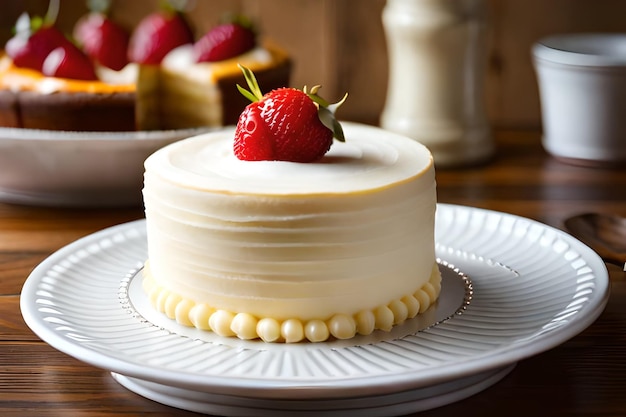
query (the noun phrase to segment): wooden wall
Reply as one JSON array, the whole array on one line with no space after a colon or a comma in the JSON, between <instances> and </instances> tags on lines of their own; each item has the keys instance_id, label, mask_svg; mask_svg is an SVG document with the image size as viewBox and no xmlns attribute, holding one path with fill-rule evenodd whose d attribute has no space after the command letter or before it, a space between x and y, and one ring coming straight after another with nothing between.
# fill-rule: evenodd
<instances>
[{"instance_id":1,"label":"wooden wall","mask_svg":"<svg viewBox=\"0 0 626 417\"><path fill-rule=\"evenodd\" d=\"M339 114L345 119L376 123L383 107L387 80L386 50L381 15L386 0L192 0L195 6L189 16L199 35L216 23L225 11L243 12L256 20L264 35L271 38L286 48L292 55L296 65L292 82L293 86L323 84L322 95L331 100L340 98L346 90L350 93L350 98ZM549 34L569 32L626 32L626 0L486 0L490 12L489 27L490 31L486 94L487 109L493 126L508 127L537 128L541 125L537 86L530 53L531 45L540 38ZM19 2L4 2L0 18L0 41L4 42L10 35L10 30L20 12L27 10L32 14L44 14L47 6L47 0L24 0ZM113 18L130 28L143 16L157 7L159 0L114 0ZM85 12L85 0L62 0L59 24L69 31L76 19Z\"/></svg>"}]
</instances>

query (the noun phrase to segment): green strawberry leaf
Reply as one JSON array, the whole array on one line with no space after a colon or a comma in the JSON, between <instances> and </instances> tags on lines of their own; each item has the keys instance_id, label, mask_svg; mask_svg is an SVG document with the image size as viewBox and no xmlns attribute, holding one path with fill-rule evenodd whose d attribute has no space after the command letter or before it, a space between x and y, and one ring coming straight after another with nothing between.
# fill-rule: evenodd
<instances>
[{"instance_id":1,"label":"green strawberry leaf","mask_svg":"<svg viewBox=\"0 0 626 417\"><path fill-rule=\"evenodd\" d=\"M308 93L306 85L303 90L309 97L313 101L318 104L318 115L323 125L333 132L333 137L341 142L345 142L345 137L341 125L336 118L335 114L337 109L346 101L348 96L347 92L339 102L331 104L317 94L320 86L316 84Z\"/></svg>"},{"instance_id":2,"label":"green strawberry leaf","mask_svg":"<svg viewBox=\"0 0 626 417\"><path fill-rule=\"evenodd\" d=\"M333 132L333 137L341 142L345 142L345 137L342 128L340 124L337 120L334 113L330 111L328 107L324 107L320 106L318 110L318 115L323 125Z\"/></svg>"},{"instance_id":3,"label":"green strawberry leaf","mask_svg":"<svg viewBox=\"0 0 626 417\"><path fill-rule=\"evenodd\" d=\"M60 4L60 0L50 0L48 5L48 9L45 16L43 20L43 24L49 25L53 25L56 21L59 13Z\"/></svg>"},{"instance_id":4,"label":"green strawberry leaf","mask_svg":"<svg viewBox=\"0 0 626 417\"><path fill-rule=\"evenodd\" d=\"M317 93L321 87L320 85L315 85L309 90L311 91L307 91L308 87L304 85L303 92L306 94L316 103L320 106L323 107L329 107L330 103L326 100L317 94Z\"/></svg>"},{"instance_id":5,"label":"green strawberry leaf","mask_svg":"<svg viewBox=\"0 0 626 417\"><path fill-rule=\"evenodd\" d=\"M342 99L339 102L331 104L327 106L330 111L334 114L339 107L346 101L348 97L348 93L346 93Z\"/></svg>"},{"instance_id":6,"label":"green strawberry leaf","mask_svg":"<svg viewBox=\"0 0 626 417\"><path fill-rule=\"evenodd\" d=\"M238 84L236 84L238 91L252 102L254 102L258 101L257 97L256 97L249 91L242 87Z\"/></svg>"},{"instance_id":7,"label":"green strawberry leaf","mask_svg":"<svg viewBox=\"0 0 626 417\"><path fill-rule=\"evenodd\" d=\"M261 101L263 94L259 86L255 76L253 72L248 68L238 64L238 66L242 71L245 79L247 83L250 90L247 90L238 84L236 85L239 92L247 98L252 102Z\"/></svg>"}]
</instances>

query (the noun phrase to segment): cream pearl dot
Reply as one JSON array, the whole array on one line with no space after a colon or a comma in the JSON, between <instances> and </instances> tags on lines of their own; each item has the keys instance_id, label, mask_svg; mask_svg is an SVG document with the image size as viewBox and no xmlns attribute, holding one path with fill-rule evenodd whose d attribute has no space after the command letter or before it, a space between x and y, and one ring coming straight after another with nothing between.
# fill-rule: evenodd
<instances>
[{"instance_id":1,"label":"cream pearl dot","mask_svg":"<svg viewBox=\"0 0 626 417\"><path fill-rule=\"evenodd\" d=\"M373 312L369 310L364 310L356 314L355 320L357 332L362 335L369 335L374 331L375 327L376 318Z\"/></svg>"},{"instance_id":2,"label":"cream pearl dot","mask_svg":"<svg viewBox=\"0 0 626 417\"><path fill-rule=\"evenodd\" d=\"M414 295L420 304L420 309L419 313L422 313L426 311L429 307L431 303L431 299L429 295L424 291L422 290L418 290Z\"/></svg>"},{"instance_id":3,"label":"cream pearl dot","mask_svg":"<svg viewBox=\"0 0 626 417\"><path fill-rule=\"evenodd\" d=\"M230 328L240 339L254 339L258 337L256 330L256 327L258 322L257 318L250 314L246 313L237 313L234 317L231 323Z\"/></svg>"},{"instance_id":4,"label":"cream pearl dot","mask_svg":"<svg viewBox=\"0 0 626 417\"><path fill-rule=\"evenodd\" d=\"M209 323L210 318L215 311L216 310L205 304L197 304L189 311L189 316L190 320L196 328L203 330L211 330Z\"/></svg>"},{"instance_id":5,"label":"cream pearl dot","mask_svg":"<svg viewBox=\"0 0 626 417\"><path fill-rule=\"evenodd\" d=\"M434 286L430 283L426 283L422 288L422 292L423 291L429 296L430 300L433 300L437 298L437 295L438 293Z\"/></svg>"},{"instance_id":6,"label":"cream pearl dot","mask_svg":"<svg viewBox=\"0 0 626 417\"><path fill-rule=\"evenodd\" d=\"M399 300L394 300L387 306L392 312L394 316L394 324L398 324L403 322L407 319L408 315L408 310L406 305Z\"/></svg>"},{"instance_id":7,"label":"cream pearl dot","mask_svg":"<svg viewBox=\"0 0 626 417\"><path fill-rule=\"evenodd\" d=\"M329 319L328 324L329 330L332 335L338 339L347 339L353 337L356 333L356 323L354 319L350 316L342 314L338 314Z\"/></svg>"},{"instance_id":8,"label":"cream pearl dot","mask_svg":"<svg viewBox=\"0 0 626 417\"><path fill-rule=\"evenodd\" d=\"M272 318L264 318L259 320L256 327L256 331L258 335L263 341L268 342L274 342L280 339L281 335L281 327L280 323L276 320Z\"/></svg>"},{"instance_id":9,"label":"cream pearl dot","mask_svg":"<svg viewBox=\"0 0 626 417\"><path fill-rule=\"evenodd\" d=\"M286 343L296 343L304 339L304 329L302 324L299 320L295 319L288 319L282 323L281 328L281 335L284 339Z\"/></svg>"},{"instance_id":10,"label":"cream pearl dot","mask_svg":"<svg viewBox=\"0 0 626 417\"><path fill-rule=\"evenodd\" d=\"M177 304L182 301L182 297L174 293L170 293L165 300L164 305L164 312L168 318L173 319L176 317L175 312Z\"/></svg>"},{"instance_id":11,"label":"cream pearl dot","mask_svg":"<svg viewBox=\"0 0 626 417\"><path fill-rule=\"evenodd\" d=\"M408 318L412 318L416 316L419 312L420 308L420 304L417 300L413 295L409 295L402 298L402 302L406 305L407 309L407 316Z\"/></svg>"},{"instance_id":12,"label":"cream pearl dot","mask_svg":"<svg viewBox=\"0 0 626 417\"><path fill-rule=\"evenodd\" d=\"M304 332L307 339L312 342L321 342L327 340L330 335L329 330L326 324L321 320L310 320L305 324L304 328Z\"/></svg>"},{"instance_id":13,"label":"cream pearl dot","mask_svg":"<svg viewBox=\"0 0 626 417\"><path fill-rule=\"evenodd\" d=\"M213 313L209 319L209 324L212 330L217 334L224 337L234 336L235 334L231 329L231 323L234 317L233 313L223 310L218 310L214 313Z\"/></svg>"},{"instance_id":14,"label":"cream pearl dot","mask_svg":"<svg viewBox=\"0 0 626 417\"><path fill-rule=\"evenodd\" d=\"M178 323L182 325L189 326L194 326L190 318L190 312L196 303L190 300L183 300L176 305L175 312L175 318Z\"/></svg>"},{"instance_id":15,"label":"cream pearl dot","mask_svg":"<svg viewBox=\"0 0 626 417\"><path fill-rule=\"evenodd\" d=\"M381 306L376 309L374 313L376 320L376 328L388 331L393 327L394 319L394 315L392 311L386 306Z\"/></svg>"}]
</instances>

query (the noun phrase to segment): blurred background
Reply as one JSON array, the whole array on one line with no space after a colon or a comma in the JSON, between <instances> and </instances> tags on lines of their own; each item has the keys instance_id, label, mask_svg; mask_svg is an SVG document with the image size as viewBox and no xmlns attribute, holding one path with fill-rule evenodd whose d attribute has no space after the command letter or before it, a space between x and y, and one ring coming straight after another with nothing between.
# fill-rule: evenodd
<instances>
[{"instance_id":1,"label":"blurred background","mask_svg":"<svg viewBox=\"0 0 626 417\"><path fill-rule=\"evenodd\" d=\"M225 12L243 13L255 21L263 36L271 39L285 48L293 58L295 65L292 81L293 86L321 84L323 96L332 101L339 99L348 90L350 98L339 114L342 119L377 124L384 105L387 83L387 54L381 16L386 0L191 0L191 11L186 14L199 36L217 23ZM541 119L537 83L531 60L530 49L532 44L543 36L559 33L582 32L626 32L626 0L485 0L489 11L488 29L489 35L486 92L487 108L490 122L494 127L507 128L537 129L541 127ZM10 36L17 17L25 10L32 15L44 15L48 5L48 0L24 0L20 1L4 1L0 15L0 41L3 45ZM143 17L159 7L159 0L113 0L111 17L130 30ZM58 23L59 28L69 33L77 19L87 11L86 0L62 0Z\"/></svg>"}]
</instances>

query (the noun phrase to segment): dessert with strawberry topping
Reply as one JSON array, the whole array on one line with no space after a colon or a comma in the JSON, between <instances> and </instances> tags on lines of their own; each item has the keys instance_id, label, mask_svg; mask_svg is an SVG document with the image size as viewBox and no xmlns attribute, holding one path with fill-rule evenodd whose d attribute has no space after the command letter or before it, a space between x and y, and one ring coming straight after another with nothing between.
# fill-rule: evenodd
<instances>
[{"instance_id":1,"label":"dessert with strawberry topping","mask_svg":"<svg viewBox=\"0 0 626 417\"><path fill-rule=\"evenodd\" d=\"M84 130L88 131L135 130L135 74L118 70L126 67L125 61L110 51L126 48L123 35L117 31L116 26L102 15L91 15L77 25L77 38L84 50L73 43L54 26L58 2L51 0L49 13L43 19L23 14L17 21L15 35L7 42L4 56L0 55L0 126L56 130ZM103 74L106 65L113 67Z\"/></svg>"},{"instance_id":2,"label":"dessert with strawberry topping","mask_svg":"<svg viewBox=\"0 0 626 417\"><path fill-rule=\"evenodd\" d=\"M270 89L288 85L291 71L291 62L286 52L272 44L260 42L256 33L246 21L239 19L213 27L194 43L188 43L175 48L164 56L159 66L141 65L138 86L141 106L137 109L141 124L149 129L172 129L188 127L232 125L236 123L242 110L247 104L246 98L237 93L235 86L245 81L237 65L244 65L254 71L261 82Z\"/></svg>"},{"instance_id":3,"label":"dessert with strawberry topping","mask_svg":"<svg viewBox=\"0 0 626 417\"><path fill-rule=\"evenodd\" d=\"M432 156L425 147L411 139L373 127L352 123L339 124L333 115L338 105L331 105L318 95L318 89L276 89L263 95L254 80L245 95L254 101L245 108L235 129L196 136L162 148L146 160L143 192L148 236L148 259L143 270L144 288L154 308L181 324L216 333L220 337L234 337L272 342L318 342L359 337L354 343L368 343L367 336L376 331L385 331L428 310L438 298L441 287L434 246L436 190Z\"/></svg>"},{"instance_id":4,"label":"dessert with strawberry topping","mask_svg":"<svg viewBox=\"0 0 626 417\"><path fill-rule=\"evenodd\" d=\"M98 78L94 64L85 53L72 43L50 23L30 19L27 15L23 15L18 22L18 32L6 45L6 56L0 57L0 126L60 130L87 130L98 131L135 129L134 102L134 85L132 81L120 84L105 83Z\"/></svg>"},{"instance_id":5,"label":"dessert with strawberry topping","mask_svg":"<svg viewBox=\"0 0 626 417\"><path fill-rule=\"evenodd\" d=\"M30 18L26 13L18 19L15 36L6 43L6 54L0 54L0 126L58 130L111 131L156 130L214 126L236 123L239 114L247 102L233 87L243 80L237 66L239 62L259 71L259 77L270 85L287 85L290 73L290 64L287 54L278 49L261 46L255 33L247 26L232 22L216 27L197 40L181 9L166 6L143 18L130 33L108 16L109 0L88 1L92 10L76 23L73 30L73 42L56 28L54 23L59 4L58 0L51 0L49 11L45 18ZM175 2L182 8L185 3Z\"/></svg>"}]
</instances>

